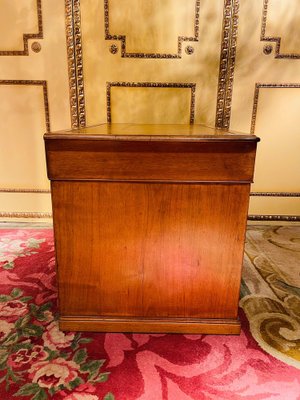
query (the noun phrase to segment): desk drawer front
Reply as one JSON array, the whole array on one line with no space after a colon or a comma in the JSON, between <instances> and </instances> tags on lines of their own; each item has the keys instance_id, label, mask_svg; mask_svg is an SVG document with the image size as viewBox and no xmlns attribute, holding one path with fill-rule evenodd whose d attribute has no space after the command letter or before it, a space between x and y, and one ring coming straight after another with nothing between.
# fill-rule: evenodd
<instances>
[{"instance_id":1,"label":"desk drawer front","mask_svg":"<svg viewBox=\"0 0 300 400\"><path fill-rule=\"evenodd\" d=\"M256 143L249 141L229 142L229 141L213 143L209 142L197 142L193 143L187 142L175 143L153 142L132 142L77 140L60 140L46 140L46 149L48 169L48 176L50 180L94 180L117 181L198 182L252 182L255 157Z\"/></svg>"}]
</instances>

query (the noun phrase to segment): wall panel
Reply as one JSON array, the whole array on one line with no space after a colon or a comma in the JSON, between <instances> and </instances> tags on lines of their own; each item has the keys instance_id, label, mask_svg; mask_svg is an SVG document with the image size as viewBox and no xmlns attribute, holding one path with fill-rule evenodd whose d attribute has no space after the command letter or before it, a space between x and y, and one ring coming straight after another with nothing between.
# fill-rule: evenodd
<instances>
[{"instance_id":1,"label":"wall panel","mask_svg":"<svg viewBox=\"0 0 300 400\"><path fill-rule=\"evenodd\" d=\"M0 195L0 214L2 220L6 216L11 217L30 212L32 216L38 217L50 215L51 210L49 186L46 174L43 137L43 133L51 129L56 130L70 127L70 109L67 52L65 36L65 3L59 0L1 0L0 5ZM39 190L47 190L47 193L40 194Z\"/></svg>"},{"instance_id":2,"label":"wall panel","mask_svg":"<svg viewBox=\"0 0 300 400\"><path fill-rule=\"evenodd\" d=\"M163 2L156 0L143 1L139 0L119 2L114 0L80 0L85 104L87 125L108 121L106 82L127 83L142 82L150 86L159 86L175 84L195 85L195 112L194 121L214 126L218 84L220 45L223 15L223 0L218 0L213 3L207 0L188 0L184 2L177 0L170 0ZM140 107L139 122L148 121L148 107L138 104L140 97L125 117L130 121L132 116L136 121L136 109ZM166 123L163 116L153 122ZM165 90L164 95L169 92L170 102L174 91ZM175 100L173 110L174 118L177 112ZM190 112L190 106L187 102L185 114Z\"/></svg>"},{"instance_id":3,"label":"wall panel","mask_svg":"<svg viewBox=\"0 0 300 400\"><path fill-rule=\"evenodd\" d=\"M230 125L231 129L247 132L251 132L261 137L261 142L258 147L255 177L255 182L252 188L253 192L270 192L273 196L258 196L250 202L250 213L259 216L275 213L275 216L297 215L300 220L300 197L282 201L275 192L300 193L299 168L300 131L299 117L300 95L300 69L298 47L296 39L300 13L299 2L292 0L285 1L267 0L255 0L250 2L240 2L238 39L237 43Z\"/></svg>"},{"instance_id":4,"label":"wall panel","mask_svg":"<svg viewBox=\"0 0 300 400\"><path fill-rule=\"evenodd\" d=\"M0 48L0 55L28 55L28 39L39 39L43 38L42 9L41 4L41 0L19 0L16 2L9 0L1 0L0 9L1 9L0 18L0 35L1 39Z\"/></svg>"},{"instance_id":5,"label":"wall panel","mask_svg":"<svg viewBox=\"0 0 300 400\"><path fill-rule=\"evenodd\" d=\"M42 133L51 126L52 130L89 125L104 122L189 123L201 123L222 128L254 133L263 139L258 148L255 181L252 191L259 194L251 199L250 213L258 217L274 213L276 219L292 215L294 219L300 219L299 202L300 187L298 175L300 82L300 41L298 31L300 19L300 8L298 0L254 0L250 1L230 0L165 0L123 0L1 0L0 5L0 82L28 82L28 84L0 85L0 96L5 97L7 103L1 105L0 112L11 116L0 119L1 137L10 151L4 152L0 181L3 189L30 189L43 190L48 188L42 151ZM5 192L0 204L8 213L10 205L9 193ZM49 192L45 207L36 204L36 212L49 212ZM43 91L47 87L48 113L43 108ZM32 155L32 166L27 161L28 153ZM25 113L23 103L28 105ZM5 173L9 167L11 175ZM24 167L17 164L17 158Z\"/></svg>"},{"instance_id":6,"label":"wall panel","mask_svg":"<svg viewBox=\"0 0 300 400\"><path fill-rule=\"evenodd\" d=\"M49 184L46 175L46 168L43 142L41 139L43 132L50 128L47 87L45 81L17 81L0 81L0 116L2 133L0 137L0 146L2 153L0 160L0 187L3 188L37 187L42 188L48 188Z\"/></svg>"}]
</instances>

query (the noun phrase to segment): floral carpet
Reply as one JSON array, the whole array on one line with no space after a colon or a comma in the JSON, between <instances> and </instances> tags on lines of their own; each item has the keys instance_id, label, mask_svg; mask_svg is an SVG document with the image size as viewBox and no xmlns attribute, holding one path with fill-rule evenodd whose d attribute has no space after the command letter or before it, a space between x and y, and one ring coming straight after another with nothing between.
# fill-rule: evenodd
<instances>
[{"instance_id":1,"label":"floral carpet","mask_svg":"<svg viewBox=\"0 0 300 400\"><path fill-rule=\"evenodd\" d=\"M240 336L143 334L115 334L60 332L57 323L57 300L53 233L51 229L0 229L0 400L19 399L44 400L48 399L81 400L175 400L266 399L295 400L300 399L300 370L284 363L261 349L250 334L247 320L241 310L242 332Z\"/></svg>"},{"instance_id":2,"label":"floral carpet","mask_svg":"<svg viewBox=\"0 0 300 400\"><path fill-rule=\"evenodd\" d=\"M277 358L300 369L300 226L249 226L247 232L247 240L245 250L244 265L241 306L246 314L250 324L251 333L262 348Z\"/></svg>"}]
</instances>

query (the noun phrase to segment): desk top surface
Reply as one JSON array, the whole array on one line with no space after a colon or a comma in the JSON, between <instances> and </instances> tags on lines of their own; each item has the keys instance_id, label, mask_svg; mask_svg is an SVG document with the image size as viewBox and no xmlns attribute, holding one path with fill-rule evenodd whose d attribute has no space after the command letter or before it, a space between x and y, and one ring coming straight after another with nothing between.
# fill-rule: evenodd
<instances>
[{"instance_id":1,"label":"desk top surface","mask_svg":"<svg viewBox=\"0 0 300 400\"><path fill-rule=\"evenodd\" d=\"M45 139L74 139L103 140L120 140L133 141L137 140L148 141L203 141L228 140L233 141L237 140L256 141L260 140L254 135L231 131L222 130L198 124L190 125L180 124L176 125L162 124L117 124L106 124L102 124L78 129L49 132L44 135Z\"/></svg>"}]
</instances>

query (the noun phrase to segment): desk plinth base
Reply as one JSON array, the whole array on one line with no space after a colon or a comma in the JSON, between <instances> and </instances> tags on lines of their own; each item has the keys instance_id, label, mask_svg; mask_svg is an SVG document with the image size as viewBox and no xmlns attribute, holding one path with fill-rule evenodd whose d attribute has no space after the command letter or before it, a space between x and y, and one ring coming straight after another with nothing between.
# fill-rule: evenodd
<instances>
[{"instance_id":1,"label":"desk plinth base","mask_svg":"<svg viewBox=\"0 0 300 400\"><path fill-rule=\"evenodd\" d=\"M237 319L202 319L168 318L164 319L130 318L85 317L79 316L70 316L68 317L60 317L59 322L60 329L66 331L85 331L108 332L125 332L148 333L163 333L206 334L239 334L241 329L240 321Z\"/></svg>"}]
</instances>

